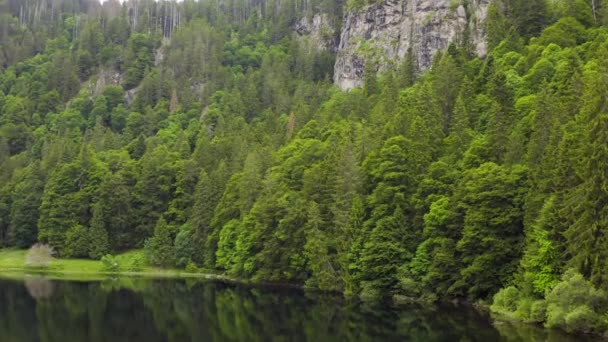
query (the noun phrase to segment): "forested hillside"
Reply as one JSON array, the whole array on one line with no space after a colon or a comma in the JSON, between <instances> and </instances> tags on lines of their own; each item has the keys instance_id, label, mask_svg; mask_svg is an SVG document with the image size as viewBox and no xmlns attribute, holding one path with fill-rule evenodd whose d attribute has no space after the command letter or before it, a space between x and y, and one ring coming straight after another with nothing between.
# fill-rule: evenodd
<instances>
[{"instance_id":1,"label":"forested hillside","mask_svg":"<svg viewBox=\"0 0 608 342\"><path fill-rule=\"evenodd\" d=\"M488 54L484 59L473 55L466 35L435 56L430 70L421 72L409 57L381 74L367 67L362 88L344 92L331 84L336 52L318 46L293 30L297 19L324 12L338 28L344 11L356 5L333 1L155 1L106 2L103 6L92 0L0 0L0 245L25 249L38 241L50 244L61 257L95 258L135 248L145 248L153 265L222 271L231 276L259 281L295 283L366 299L429 300L459 298L494 301L493 311L574 331L605 331L607 326L608 245L608 79L608 8L599 0L494 0L489 7L486 27Z\"/></svg>"}]
</instances>

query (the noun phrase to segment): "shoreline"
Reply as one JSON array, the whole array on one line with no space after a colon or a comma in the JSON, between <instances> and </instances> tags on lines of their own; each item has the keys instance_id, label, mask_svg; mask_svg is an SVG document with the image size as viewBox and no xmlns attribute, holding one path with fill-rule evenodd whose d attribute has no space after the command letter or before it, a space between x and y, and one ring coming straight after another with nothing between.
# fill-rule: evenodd
<instances>
[{"instance_id":1,"label":"shoreline","mask_svg":"<svg viewBox=\"0 0 608 342\"><path fill-rule=\"evenodd\" d=\"M324 291L314 288L310 288L301 284L289 283L255 281L250 279L235 278L221 273L203 272L191 272L172 268L166 269L149 266L143 266L141 270L122 270L115 272L108 272L101 268L101 261L85 259L53 259L49 268L31 268L19 263L20 258L8 258L5 253L13 253L19 256L26 251L20 250L0 250L0 279L22 280L29 276L44 276L52 280L83 282L102 281L112 278L120 277L150 279L193 279L211 281L219 281L227 283L249 286L288 288L319 293L330 293L348 298L341 293ZM552 330L534 322L528 322L492 312L488 303L464 301L444 298L437 301L433 305L439 305L448 303L454 305L465 305L477 311L486 316L495 324L513 323L534 326L544 329ZM399 301L392 298L386 304L396 308L423 304L419 301L414 300L406 301ZM608 340L605 335L585 333L581 336L594 337L604 341ZM131 251L117 256L128 260L130 254L136 254L142 251ZM568 335L576 336L580 334L573 334L557 329ZM16 265L18 266L9 266L8 264Z\"/></svg>"},{"instance_id":2,"label":"shoreline","mask_svg":"<svg viewBox=\"0 0 608 342\"><path fill-rule=\"evenodd\" d=\"M42 269L14 267L16 268L0 268L0 276L8 274L35 275L42 275L49 276L53 279L61 280L61 279L78 281L102 280L111 277L121 276L132 277L168 279L193 279L191 278L210 280L217 280L233 282L243 282L237 279L218 274L206 273L196 273L181 271L176 269L158 270L130 271L109 272L105 271L85 271L73 270L51 269Z\"/></svg>"}]
</instances>

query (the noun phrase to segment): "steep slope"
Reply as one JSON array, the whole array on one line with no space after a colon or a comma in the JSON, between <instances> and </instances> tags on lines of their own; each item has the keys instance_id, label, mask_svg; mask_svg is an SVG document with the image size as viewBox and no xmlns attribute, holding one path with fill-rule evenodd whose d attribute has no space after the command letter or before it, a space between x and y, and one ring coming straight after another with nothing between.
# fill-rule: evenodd
<instances>
[{"instance_id":1,"label":"steep slope","mask_svg":"<svg viewBox=\"0 0 608 342\"><path fill-rule=\"evenodd\" d=\"M341 89L346 90L361 86L366 62L373 62L380 71L388 69L411 51L419 70L425 70L429 67L436 52L447 48L451 42L460 42L468 36L476 54L483 57L486 53L485 32L484 24L490 0L457 1L449 0L387 0L345 13L334 72L334 81Z\"/></svg>"}]
</instances>

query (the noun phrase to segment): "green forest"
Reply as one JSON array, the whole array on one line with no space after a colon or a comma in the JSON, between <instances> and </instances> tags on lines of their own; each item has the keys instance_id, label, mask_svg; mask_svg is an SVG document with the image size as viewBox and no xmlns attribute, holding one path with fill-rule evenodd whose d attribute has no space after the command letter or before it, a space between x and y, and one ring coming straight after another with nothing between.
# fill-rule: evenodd
<instances>
[{"instance_id":1,"label":"green forest","mask_svg":"<svg viewBox=\"0 0 608 342\"><path fill-rule=\"evenodd\" d=\"M211 0L106 2L103 6L93 0L0 0L0 247L27 248L37 242L50 244L61 258L93 258L143 248L151 265L212 271L258 282L290 283L368 300L433 301L456 298L489 303L497 314L572 331L602 333L608 328L608 116L608 4L600 0L492 0L485 25L489 53L483 59L474 55L466 36L435 56L429 71L417 70L410 55L381 74L367 67L362 88L344 92L332 84L335 53L306 44L292 28L297 19L323 12L339 27L344 12L356 4L333 0Z\"/></svg>"}]
</instances>

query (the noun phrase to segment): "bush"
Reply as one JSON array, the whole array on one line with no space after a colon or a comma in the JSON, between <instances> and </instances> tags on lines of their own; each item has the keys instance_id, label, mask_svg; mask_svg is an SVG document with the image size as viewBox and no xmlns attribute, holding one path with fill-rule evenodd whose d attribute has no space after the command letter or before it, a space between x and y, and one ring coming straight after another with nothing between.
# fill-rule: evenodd
<instances>
[{"instance_id":1,"label":"bush","mask_svg":"<svg viewBox=\"0 0 608 342\"><path fill-rule=\"evenodd\" d=\"M603 325L602 314L606 309L606 300L604 292L597 289L580 274L573 270L569 270L563 275L561 283L560 281L547 296L547 315L546 326L561 328L570 332L600 332L604 329Z\"/></svg>"},{"instance_id":2,"label":"bush","mask_svg":"<svg viewBox=\"0 0 608 342\"><path fill-rule=\"evenodd\" d=\"M198 273L198 268L195 263L190 260L187 264L185 268L185 271L188 273Z\"/></svg>"},{"instance_id":3,"label":"bush","mask_svg":"<svg viewBox=\"0 0 608 342\"><path fill-rule=\"evenodd\" d=\"M514 314L516 318L525 322L526 322L530 321L531 311L532 306L534 302L533 298L524 297L519 300L516 304L517 308Z\"/></svg>"},{"instance_id":4,"label":"bush","mask_svg":"<svg viewBox=\"0 0 608 342\"><path fill-rule=\"evenodd\" d=\"M544 322L546 317L546 310L547 306L546 301L542 300L538 300L534 301L531 307L530 312L529 321L534 322Z\"/></svg>"},{"instance_id":5,"label":"bush","mask_svg":"<svg viewBox=\"0 0 608 342\"><path fill-rule=\"evenodd\" d=\"M515 286L511 286L504 289L502 289L494 296L493 303L490 309L494 312L511 316L517 311L521 295L519 290Z\"/></svg>"},{"instance_id":6,"label":"bush","mask_svg":"<svg viewBox=\"0 0 608 342\"><path fill-rule=\"evenodd\" d=\"M569 332L574 332L578 331L587 332L595 331L598 326L600 322L600 316L595 313L589 306L585 305L581 305L576 308L572 311L567 313L564 318L565 324L565 330Z\"/></svg>"},{"instance_id":7,"label":"bush","mask_svg":"<svg viewBox=\"0 0 608 342\"><path fill-rule=\"evenodd\" d=\"M120 266L118 261L116 257L113 256L108 254L108 255L103 256L101 259L102 265L102 269L106 272L112 273L116 273L120 271Z\"/></svg>"},{"instance_id":8,"label":"bush","mask_svg":"<svg viewBox=\"0 0 608 342\"><path fill-rule=\"evenodd\" d=\"M368 281L364 281L362 282L361 283L361 290L359 294L360 299L364 301L370 302L374 302L378 301L382 298L382 294L378 286L377 286L372 282Z\"/></svg>"},{"instance_id":9,"label":"bush","mask_svg":"<svg viewBox=\"0 0 608 342\"><path fill-rule=\"evenodd\" d=\"M37 243L31 247L28 251L26 255L26 261L25 263L27 267L42 268L46 268L50 266L54 252L53 248L48 245L44 244Z\"/></svg>"},{"instance_id":10,"label":"bush","mask_svg":"<svg viewBox=\"0 0 608 342\"><path fill-rule=\"evenodd\" d=\"M145 265L145 258L142 256L135 256L131 261L128 267L128 270L131 272L138 272L142 270L144 265Z\"/></svg>"}]
</instances>

